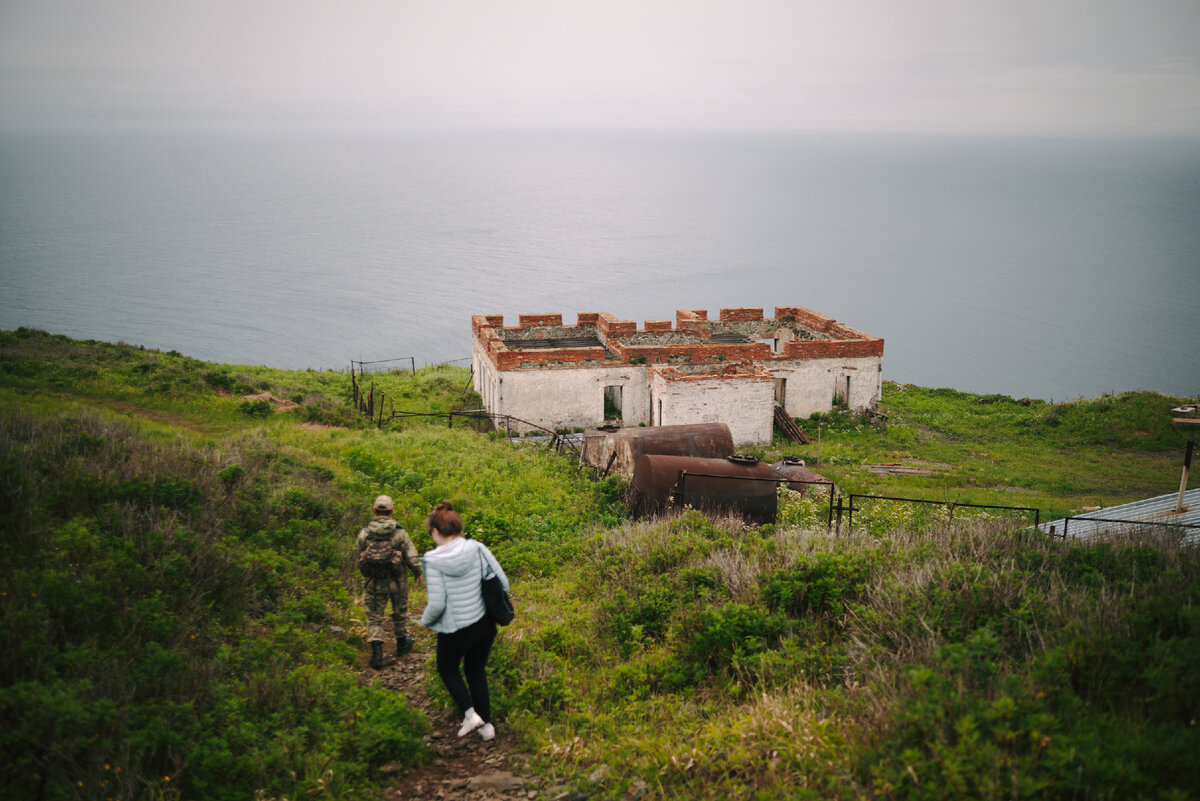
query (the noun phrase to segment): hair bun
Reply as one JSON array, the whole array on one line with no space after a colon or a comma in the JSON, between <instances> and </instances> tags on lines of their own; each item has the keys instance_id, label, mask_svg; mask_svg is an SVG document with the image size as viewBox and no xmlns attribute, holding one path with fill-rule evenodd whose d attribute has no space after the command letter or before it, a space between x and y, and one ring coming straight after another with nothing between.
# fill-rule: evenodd
<instances>
[{"instance_id":1,"label":"hair bun","mask_svg":"<svg viewBox=\"0 0 1200 801\"><path fill-rule=\"evenodd\" d=\"M443 500L434 508L438 511L453 511L453 508L449 500Z\"/></svg>"}]
</instances>

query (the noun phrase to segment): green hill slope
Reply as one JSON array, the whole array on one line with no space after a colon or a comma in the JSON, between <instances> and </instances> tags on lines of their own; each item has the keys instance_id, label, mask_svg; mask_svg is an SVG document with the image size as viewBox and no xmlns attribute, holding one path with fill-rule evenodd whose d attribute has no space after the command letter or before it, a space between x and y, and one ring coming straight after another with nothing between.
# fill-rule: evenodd
<instances>
[{"instance_id":1,"label":"green hill slope","mask_svg":"<svg viewBox=\"0 0 1200 801\"><path fill-rule=\"evenodd\" d=\"M467 531L490 545L512 574L520 615L493 655L497 712L524 735L538 772L593 797L824 798L1183 798L1200 794L1198 715L1200 692L1200 560L1195 549L1152 533L1092 546L1048 540L1013 518L918 515L879 509L848 535L829 535L815 501L786 496L778 526L750 527L689 512L653 523L625 520L619 481L592 482L568 458L426 417L377 431L351 411L348 374L212 364L131 346L80 341L24 330L0 333L0 589L4 600L0 639L0 778L13 798L127 798L370 797L380 792L380 766L424 760L426 721L399 695L356 681L365 629L351 557L352 541L374 495L387 492L422 551L431 546L421 524L430 505L449 497L462 512ZM1163 419L1176 400L1147 392L1057 405L891 385L885 391L886 425L868 425L839 414L802 423L820 443L821 471L850 491L1037 507L1050 515L1174 490L1183 440ZM429 369L373 379L410 412L477 408L466 369ZM774 444L758 456L804 455L814 467L819 447ZM926 467L927 476L872 470L883 463Z\"/></svg>"}]
</instances>

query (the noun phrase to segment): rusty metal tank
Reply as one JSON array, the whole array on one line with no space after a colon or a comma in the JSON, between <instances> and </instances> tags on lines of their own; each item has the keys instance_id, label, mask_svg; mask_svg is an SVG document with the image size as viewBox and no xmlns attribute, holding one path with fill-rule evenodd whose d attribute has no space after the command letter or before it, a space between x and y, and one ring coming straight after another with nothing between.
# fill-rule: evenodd
<instances>
[{"instance_id":1,"label":"rusty metal tank","mask_svg":"<svg viewBox=\"0 0 1200 801\"><path fill-rule=\"evenodd\" d=\"M735 452L730 428L725 423L708 423L587 431L584 436L584 448L582 457L585 462L608 472L633 478L637 461L644 454L668 455L713 458L729 457Z\"/></svg>"},{"instance_id":2,"label":"rusty metal tank","mask_svg":"<svg viewBox=\"0 0 1200 801\"><path fill-rule=\"evenodd\" d=\"M774 523L776 514L776 489L778 477L769 465L752 457L704 458L643 453L637 460L633 475L634 514L641 516L659 513L668 508L688 506L706 511L734 512L753 522Z\"/></svg>"},{"instance_id":3,"label":"rusty metal tank","mask_svg":"<svg viewBox=\"0 0 1200 801\"><path fill-rule=\"evenodd\" d=\"M797 457L785 457L780 461L772 464L771 468L778 476L790 480L787 487L804 495L812 484L828 485L832 483L826 478L807 468L804 461Z\"/></svg>"}]
</instances>

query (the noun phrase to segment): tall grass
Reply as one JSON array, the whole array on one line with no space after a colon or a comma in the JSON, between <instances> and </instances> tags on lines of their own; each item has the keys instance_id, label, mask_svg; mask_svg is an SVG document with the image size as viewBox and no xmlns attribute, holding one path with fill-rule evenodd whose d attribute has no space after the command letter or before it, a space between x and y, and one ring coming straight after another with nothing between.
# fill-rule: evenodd
<instances>
[{"instance_id":1,"label":"tall grass","mask_svg":"<svg viewBox=\"0 0 1200 801\"><path fill-rule=\"evenodd\" d=\"M6 534L0 552L4 608L0 629L0 748L5 755L2 780L13 798L249 797L257 790L279 795L342 794L369 786L373 771L386 762L413 762L423 758L425 722L398 695L358 685L353 675L357 641L353 636L349 538L357 512L329 482L325 471L295 458L255 433L215 446L143 435L135 428L87 412L47 419L12 410L0 417L0 521Z\"/></svg>"},{"instance_id":2,"label":"tall grass","mask_svg":"<svg viewBox=\"0 0 1200 801\"><path fill-rule=\"evenodd\" d=\"M1127 798L1188 797L1200 790L1200 773L1190 755L1200 744L1195 725L1200 678L1200 554L1150 533L1087 545L1052 540L1034 531L993 523L961 522L928 530L833 538L822 530L754 529L689 513L659 523L627 523L594 537L581 569L542 591L547 597L536 608L555 608L571 626L539 619L536 634L504 646L506 701L526 711L541 755L593 793L585 775L601 762L613 768L601 797L619 797L628 787L646 783L654 797L741 798Z\"/></svg>"}]
</instances>

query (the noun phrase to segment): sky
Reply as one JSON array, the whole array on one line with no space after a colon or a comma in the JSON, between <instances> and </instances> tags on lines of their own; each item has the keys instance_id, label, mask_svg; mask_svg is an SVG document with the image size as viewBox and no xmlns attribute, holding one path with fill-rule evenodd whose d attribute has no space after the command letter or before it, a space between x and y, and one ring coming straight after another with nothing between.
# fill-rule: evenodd
<instances>
[{"instance_id":1,"label":"sky","mask_svg":"<svg viewBox=\"0 0 1200 801\"><path fill-rule=\"evenodd\" d=\"M443 128L494 127L876 131L1035 135L1200 135L1200 0L571 0L0 0L0 131L311 127Z\"/></svg>"}]
</instances>

